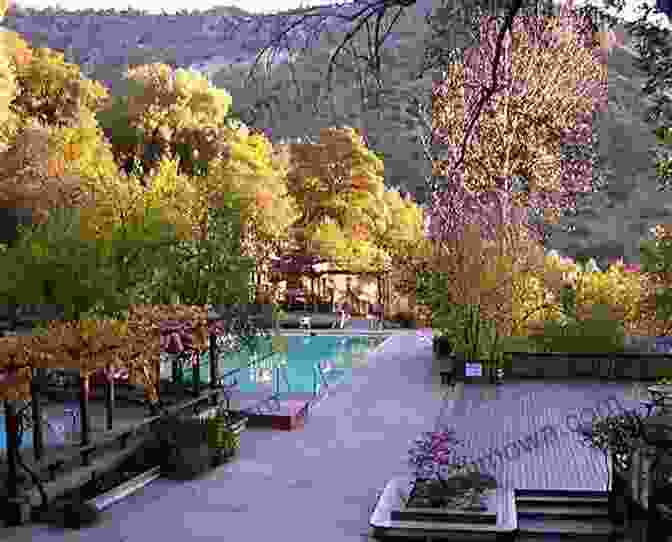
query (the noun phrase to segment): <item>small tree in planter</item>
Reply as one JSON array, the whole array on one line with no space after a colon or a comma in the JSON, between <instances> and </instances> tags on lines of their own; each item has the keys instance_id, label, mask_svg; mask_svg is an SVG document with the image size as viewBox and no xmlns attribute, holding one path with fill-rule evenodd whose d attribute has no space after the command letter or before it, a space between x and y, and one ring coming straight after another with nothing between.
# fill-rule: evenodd
<instances>
[{"instance_id":1,"label":"small tree in planter","mask_svg":"<svg viewBox=\"0 0 672 542\"><path fill-rule=\"evenodd\" d=\"M434 508L451 507L467 509L485 509L482 500L484 490L497 488L497 484L494 478L476 471L462 474L456 473L464 466L464 462L453 462L454 447L461 442L454 437L454 429L423 433L422 437L416 440L413 447L409 451L409 462L413 469L412 488L406 502L406 507L422 508L427 507ZM449 472L445 478L441 470Z\"/></svg>"},{"instance_id":2,"label":"small tree in planter","mask_svg":"<svg viewBox=\"0 0 672 542\"><path fill-rule=\"evenodd\" d=\"M218 464L223 458L229 458L236 454L240 446L240 435L247 423L247 417L239 413L220 407L214 416L208 419L208 443L210 447L214 452L213 463Z\"/></svg>"}]
</instances>

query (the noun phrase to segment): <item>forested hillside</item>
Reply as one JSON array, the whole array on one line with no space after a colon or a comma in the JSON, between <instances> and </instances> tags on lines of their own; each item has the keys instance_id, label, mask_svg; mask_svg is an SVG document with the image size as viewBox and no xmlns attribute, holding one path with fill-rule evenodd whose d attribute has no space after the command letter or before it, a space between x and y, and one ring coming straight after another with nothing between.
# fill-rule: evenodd
<instances>
[{"instance_id":1,"label":"forested hillside","mask_svg":"<svg viewBox=\"0 0 672 542\"><path fill-rule=\"evenodd\" d=\"M130 12L90 12L71 15L43 12L16 13L5 18L4 26L18 30L32 45L45 45L65 52L66 58L80 65L85 76L104 82L115 96L124 90L120 77L127 67L158 61L177 67L203 67L215 61L223 67L212 76L213 84L232 93L233 109L252 127L270 129L273 142L288 138L316 138L321 128L346 124L360 128L370 146L384 156L386 185L406 188L421 201L425 199L424 180L431 170L420 139L428 132L406 109L414 97L428 106L432 74L415 81L429 30L423 15L432 2L423 2L421 6L411 6L397 22L382 52L384 77L379 100L369 98L363 89L371 90L378 83L364 77L362 63L346 51L340 62L332 92L325 88L329 55L344 37L343 29L326 35L307 52L293 51L290 65L285 57L276 62L265 81L259 73L252 82L245 79L253 53L244 51L241 43L251 35L232 35L231 15L246 15L238 10L222 7L218 11L155 16ZM670 194L656 192L652 151L657 141L643 118L645 103L639 92L644 79L634 66L632 55L622 49L615 49L609 60L609 111L598 115L596 124L599 135L600 173L610 182L607 191L585 199L580 215L566 224L571 231L556 229L549 246L573 256L585 253L598 259L624 257L627 262L638 262L638 242L652 224L669 221ZM269 34L252 36L259 47L268 42ZM366 30L357 38L362 49L366 47Z\"/></svg>"}]
</instances>

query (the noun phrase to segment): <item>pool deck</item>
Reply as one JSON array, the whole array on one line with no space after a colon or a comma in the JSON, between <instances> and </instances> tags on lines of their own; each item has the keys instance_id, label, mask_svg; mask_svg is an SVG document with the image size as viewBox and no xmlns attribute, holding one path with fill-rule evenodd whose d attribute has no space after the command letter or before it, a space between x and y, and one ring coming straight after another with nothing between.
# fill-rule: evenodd
<instances>
[{"instance_id":1,"label":"pool deck","mask_svg":"<svg viewBox=\"0 0 672 542\"><path fill-rule=\"evenodd\" d=\"M638 403L639 397L632 384L593 381L583 383L511 382L499 387L475 385L441 386L437 367L433 365L431 341L414 334L395 334L369 356L369 365L353 369L351 382L337 385L328 398L315 405L303 429L290 432L248 428L241 436L240 457L198 480L183 483L160 479L129 498L103 511L100 525L82 531L65 531L40 525L0 530L0 537L9 542L27 541L136 542L150 538L166 542L239 540L261 542L280 539L295 542L369 542L369 520L378 492L393 476L408 475L407 452L411 440L434 428L438 417L454 426L470 452L480 457L492 450L511 450L511 443L549 424L557 424L558 438L553 444L505 461L508 451L496 455L494 471L502 485L531 488L547 487L603 490L607 481L603 455L582 446L572 432L562 433L567 415L596 407L597 401L613 396L627 409Z\"/></svg>"}]
</instances>

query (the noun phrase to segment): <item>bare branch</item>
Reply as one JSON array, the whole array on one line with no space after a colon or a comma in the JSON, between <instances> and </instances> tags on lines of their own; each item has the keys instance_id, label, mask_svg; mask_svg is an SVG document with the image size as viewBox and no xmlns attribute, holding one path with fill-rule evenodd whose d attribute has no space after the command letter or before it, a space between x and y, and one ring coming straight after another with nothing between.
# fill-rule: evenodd
<instances>
[{"instance_id":1,"label":"bare branch","mask_svg":"<svg viewBox=\"0 0 672 542\"><path fill-rule=\"evenodd\" d=\"M473 115L466 129L459 158L455 165L452 168L454 173L464 163L466 148L472 132L485 104L494 94L498 90L497 83L497 71L500 59L502 42L506 33L510 33L514 18L522 6L522 0L513 0L513 5L508 12L503 25L499 32L496 42L494 59L492 65L492 83L491 87L485 89L476 107Z\"/></svg>"}]
</instances>

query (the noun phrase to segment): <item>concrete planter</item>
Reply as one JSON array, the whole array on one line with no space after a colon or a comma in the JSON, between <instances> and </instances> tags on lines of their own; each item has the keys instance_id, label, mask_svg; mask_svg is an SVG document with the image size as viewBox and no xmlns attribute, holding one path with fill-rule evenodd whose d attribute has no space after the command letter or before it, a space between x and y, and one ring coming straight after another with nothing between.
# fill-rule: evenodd
<instances>
[{"instance_id":1,"label":"concrete planter","mask_svg":"<svg viewBox=\"0 0 672 542\"><path fill-rule=\"evenodd\" d=\"M496 524L496 508L494 504L494 489L482 489L474 491L466 479L457 484L450 484L450 479L445 482L451 486L447 494L445 488L436 480L416 480L414 484L413 496L399 508L391 511L391 519L398 521L428 521L441 523L448 522L488 524L492 525Z\"/></svg>"},{"instance_id":2,"label":"concrete planter","mask_svg":"<svg viewBox=\"0 0 672 542\"><path fill-rule=\"evenodd\" d=\"M473 509L418 507L407 507L403 506L398 509L392 510L391 515L391 519L395 521L414 522L429 522L437 524L455 523L489 525L496 525L497 521L495 497L495 490L487 490L482 496L482 506Z\"/></svg>"},{"instance_id":3,"label":"concrete planter","mask_svg":"<svg viewBox=\"0 0 672 542\"><path fill-rule=\"evenodd\" d=\"M432 509L423 509L417 512L404 507L411 489L410 478L400 477L389 481L380 495L370 519L371 535L379 538L391 537L409 540L455 540L488 541L501 540L512 536L516 528L513 491L501 488L485 491L486 510L482 512L472 512L455 510L435 512L432 517L426 516L432 514ZM401 519L393 519L404 513L409 514L418 513L415 518L406 516ZM494 513L495 522L491 521Z\"/></svg>"}]
</instances>

